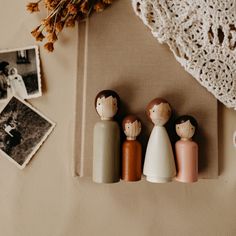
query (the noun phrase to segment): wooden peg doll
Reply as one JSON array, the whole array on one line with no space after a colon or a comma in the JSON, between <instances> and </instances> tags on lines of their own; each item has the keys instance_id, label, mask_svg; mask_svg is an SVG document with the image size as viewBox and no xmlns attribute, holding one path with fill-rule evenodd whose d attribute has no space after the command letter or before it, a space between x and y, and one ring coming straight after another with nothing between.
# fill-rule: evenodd
<instances>
[{"instance_id":1,"label":"wooden peg doll","mask_svg":"<svg viewBox=\"0 0 236 236\"><path fill-rule=\"evenodd\" d=\"M135 116L134 115L130 115L125 117L122 123L123 130L127 138L126 139L122 146L122 179L126 181L138 181L141 179L142 171L142 147L140 143L136 139L139 134L140 134L141 130L141 123L139 119Z\"/></svg>"},{"instance_id":2,"label":"wooden peg doll","mask_svg":"<svg viewBox=\"0 0 236 236\"><path fill-rule=\"evenodd\" d=\"M145 156L144 168L143 172L146 177L146 181L157 183L163 183L172 181L176 174L175 162L172 148L170 140L167 132L164 126L170 118L171 114L171 108L168 102L164 99L160 98L156 98L149 103L146 110L147 115L154 125L154 127L152 131L149 139Z\"/></svg>"},{"instance_id":3,"label":"wooden peg doll","mask_svg":"<svg viewBox=\"0 0 236 236\"><path fill-rule=\"evenodd\" d=\"M177 135L180 137L180 140L176 142L175 147L177 166L177 170L178 170L176 178L177 181L188 183L195 182L198 180L198 146L196 142L192 141L192 138L196 130L198 125L197 122L192 116L185 115L178 118L175 123L175 127Z\"/></svg>"},{"instance_id":4,"label":"wooden peg doll","mask_svg":"<svg viewBox=\"0 0 236 236\"><path fill-rule=\"evenodd\" d=\"M118 123L112 119L117 113L119 107L119 103L120 99L116 92L109 90L103 90L96 96L95 103L95 107L97 112L101 119L102 120L95 124L93 136L93 181L99 183L112 183L120 181L120 131Z\"/></svg>"}]
</instances>

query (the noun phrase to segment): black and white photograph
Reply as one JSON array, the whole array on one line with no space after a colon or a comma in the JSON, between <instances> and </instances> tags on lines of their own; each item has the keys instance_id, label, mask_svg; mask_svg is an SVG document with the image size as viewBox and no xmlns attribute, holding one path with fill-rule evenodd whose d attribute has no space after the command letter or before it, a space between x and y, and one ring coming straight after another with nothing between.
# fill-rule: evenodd
<instances>
[{"instance_id":1,"label":"black and white photograph","mask_svg":"<svg viewBox=\"0 0 236 236\"><path fill-rule=\"evenodd\" d=\"M14 163L21 169L23 169L33 156L43 143L54 128L55 124L27 103L18 97L13 96L7 103L0 113L0 154L8 159Z\"/></svg>"},{"instance_id":2,"label":"black and white photograph","mask_svg":"<svg viewBox=\"0 0 236 236\"><path fill-rule=\"evenodd\" d=\"M0 101L4 101L12 96L17 96L23 99L27 99L34 98L38 97L42 95L41 86L41 79L40 66L39 51L37 46L33 46L29 47L16 49L0 50Z\"/></svg>"}]
</instances>

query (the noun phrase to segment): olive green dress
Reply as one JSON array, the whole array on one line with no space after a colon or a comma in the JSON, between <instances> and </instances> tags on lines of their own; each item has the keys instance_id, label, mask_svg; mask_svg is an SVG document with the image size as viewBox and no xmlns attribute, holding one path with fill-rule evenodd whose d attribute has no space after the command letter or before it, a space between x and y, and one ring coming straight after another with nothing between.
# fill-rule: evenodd
<instances>
[{"instance_id":1,"label":"olive green dress","mask_svg":"<svg viewBox=\"0 0 236 236\"><path fill-rule=\"evenodd\" d=\"M120 181L120 130L118 124L114 121L108 121L100 121L96 123L94 128L93 149L93 181L99 183L112 183Z\"/></svg>"}]
</instances>

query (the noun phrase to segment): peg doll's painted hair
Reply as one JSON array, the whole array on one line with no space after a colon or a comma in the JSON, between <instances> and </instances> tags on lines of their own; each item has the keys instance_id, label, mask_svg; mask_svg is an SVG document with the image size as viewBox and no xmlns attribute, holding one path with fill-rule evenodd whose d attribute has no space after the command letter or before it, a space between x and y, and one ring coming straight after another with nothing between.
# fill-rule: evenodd
<instances>
[{"instance_id":1,"label":"peg doll's painted hair","mask_svg":"<svg viewBox=\"0 0 236 236\"><path fill-rule=\"evenodd\" d=\"M99 92L96 97L95 100L95 109L97 105L97 100L100 98L104 98L102 97L106 98L112 96L114 98L116 98L117 102L117 108L119 109L120 102L120 98L119 96L115 91L111 90L104 90L100 92Z\"/></svg>"},{"instance_id":2,"label":"peg doll's painted hair","mask_svg":"<svg viewBox=\"0 0 236 236\"><path fill-rule=\"evenodd\" d=\"M196 131L198 127L198 124L194 117L193 117L189 115L184 115L179 117L178 117L175 122L175 125L182 124L188 121L190 121L191 125L193 125L195 128Z\"/></svg>"},{"instance_id":3,"label":"peg doll's painted hair","mask_svg":"<svg viewBox=\"0 0 236 236\"><path fill-rule=\"evenodd\" d=\"M129 115L127 116L123 119L122 124L123 130L125 130L125 124L130 123L132 124L133 123L136 121L140 122L139 118L137 116L133 115Z\"/></svg>"},{"instance_id":4,"label":"peg doll's painted hair","mask_svg":"<svg viewBox=\"0 0 236 236\"><path fill-rule=\"evenodd\" d=\"M149 103L146 108L146 114L150 120L150 109L154 108L152 107L156 105L157 106L162 103L166 103L169 104L170 108L171 108L170 104L167 102L168 101L162 98L156 98L154 99L150 102Z\"/></svg>"}]
</instances>

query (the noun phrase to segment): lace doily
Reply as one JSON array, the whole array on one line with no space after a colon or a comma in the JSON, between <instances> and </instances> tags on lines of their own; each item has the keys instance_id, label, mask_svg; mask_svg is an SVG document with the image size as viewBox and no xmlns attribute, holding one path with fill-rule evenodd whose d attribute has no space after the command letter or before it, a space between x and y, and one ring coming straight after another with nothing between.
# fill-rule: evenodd
<instances>
[{"instance_id":1,"label":"lace doily","mask_svg":"<svg viewBox=\"0 0 236 236\"><path fill-rule=\"evenodd\" d=\"M199 83L209 90L216 98L227 106L236 109L236 0L184 0L180 1L164 0L132 0L133 7L136 13L151 30L154 37L156 37L160 43L167 43L177 59L185 69L199 81Z\"/></svg>"}]
</instances>

